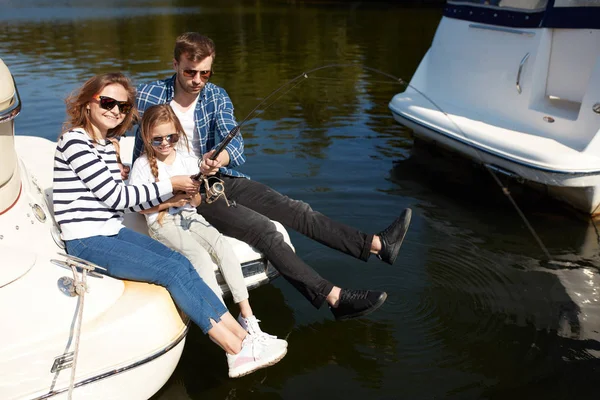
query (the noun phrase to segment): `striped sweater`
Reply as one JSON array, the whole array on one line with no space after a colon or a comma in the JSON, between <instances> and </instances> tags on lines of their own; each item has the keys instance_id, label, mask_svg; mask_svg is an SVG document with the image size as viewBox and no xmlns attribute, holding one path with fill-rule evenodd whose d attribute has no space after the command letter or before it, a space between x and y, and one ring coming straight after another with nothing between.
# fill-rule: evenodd
<instances>
[{"instance_id":1,"label":"striped sweater","mask_svg":"<svg viewBox=\"0 0 600 400\"><path fill-rule=\"evenodd\" d=\"M54 160L53 203L55 218L61 229L63 241L100 235L107 236L116 235L123 226L123 216L125 211L134 212L153 207L172 197L172 186L170 180L136 185L126 185L122 180L117 162L115 148L111 142L107 140L94 144L83 129L75 129L63 134L58 141Z\"/></svg>"}]
</instances>

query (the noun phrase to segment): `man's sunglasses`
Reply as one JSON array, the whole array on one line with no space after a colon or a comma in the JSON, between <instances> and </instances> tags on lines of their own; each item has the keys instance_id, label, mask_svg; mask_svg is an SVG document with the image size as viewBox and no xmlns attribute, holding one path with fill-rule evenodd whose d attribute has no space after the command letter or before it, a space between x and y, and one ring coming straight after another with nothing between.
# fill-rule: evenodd
<instances>
[{"instance_id":1,"label":"man's sunglasses","mask_svg":"<svg viewBox=\"0 0 600 400\"><path fill-rule=\"evenodd\" d=\"M127 114L132 110L132 104L126 101L118 101L110 97L106 96L95 96L94 99L98 100L100 107L106 110L112 110L117 105L120 113Z\"/></svg>"},{"instance_id":2,"label":"man's sunglasses","mask_svg":"<svg viewBox=\"0 0 600 400\"><path fill-rule=\"evenodd\" d=\"M171 145L172 145L178 142L179 138L179 134L175 133L174 133L163 136L156 136L152 138L151 142L152 146L156 147L161 146L164 140L165 140Z\"/></svg>"},{"instance_id":3,"label":"man's sunglasses","mask_svg":"<svg viewBox=\"0 0 600 400\"><path fill-rule=\"evenodd\" d=\"M183 70L183 75L188 78L193 78L199 73L201 78L208 79L212 76L213 72L212 70L203 70L201 71L189 69L187 70Z\"/></svg>"}]
</instances>

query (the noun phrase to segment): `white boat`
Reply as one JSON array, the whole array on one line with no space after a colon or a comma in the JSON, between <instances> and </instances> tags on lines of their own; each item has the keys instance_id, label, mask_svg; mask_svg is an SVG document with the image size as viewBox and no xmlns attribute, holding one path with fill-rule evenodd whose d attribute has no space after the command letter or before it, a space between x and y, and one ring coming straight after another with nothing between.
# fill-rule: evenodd
<instances>
[{"instance_id":1,"label":"white boat","mask_svg":"<svg viewBox=\"0 0 600 400\"><path fill-rule=\"evenodd\" d=\"M68 397L91 399L147 399L160 389L171 375L181 356L189 323L187 317L181 314L164 288L150 284L122 281L86 270L90 266L67 257L52 214L51 192L55 143L43 138L14 135L14 119L22 108L18 90L8 69L0 59L0 319L2 327L0 334L0 399L64 399ZM247 285L251 288L266 283L277 274L261 255L244 243L228 238L242 262ZM125 219L128 226L140 231L146 230L145 217L133 213ZM125 138L122 145L123 161L129 163L125 156L130 155L134 138ZM74 278L85 283L88 292L76 291ZM279 228L289 243L287 232L278 224ZM221 288L227 294L227 285Z\"/></svg>"},{"instance_id":2,"label":"white boat","mask_svg":"<svg viewBox=\"0 0 600 400\"><path fill-rule=\"evenodd\" d=\"M590 215L600 214L600 3L592 0L466 0L448 1L431 46L425 55L405 91L394 96L389 105L395 119L413 130L416 138L433 142L463 155L496 171L545 190L552 196Z\"/></svg>"}]
</instances>

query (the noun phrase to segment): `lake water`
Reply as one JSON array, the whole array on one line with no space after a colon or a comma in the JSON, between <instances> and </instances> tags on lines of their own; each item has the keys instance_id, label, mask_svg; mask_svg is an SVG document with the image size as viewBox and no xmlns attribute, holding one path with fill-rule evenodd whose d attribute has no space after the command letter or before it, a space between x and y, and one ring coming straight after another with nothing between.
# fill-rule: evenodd
<instances>
[{"instance_id":1,"label":"lake water","mask_svg":"<svg viewBox=\"0 0 600 400\"><path fill-rule=\"evenodd\" d=\"M234 103L239 121L250 116L243 129L248 160L242 171L292 197L309 202L317 210L370 233L383 229L406 207L413 208L413 222L395 266L391 267L374 259L365 264L290 232L298 254L338 286L387 290L389 298L382 308L366 318L336 323L327 309L314 310L283 278L251 292L251 302L266 331L289 338L289 354L275 366L235 381L227 378L225 357L195 326L191 329L183 356L173 377L153 399L338 399L503 399L507 398L548 399L598 398L599 347L597 289L600 244L597 226L593 222L511 182L505 183L552 258L569 263L550 263L523 220L487 172L431 147L414 145L410 131L395 123L386 105L403 87L388 75L409 79L429 46L441 16L440 8L402 7L389 3L345 2L109 0L103 1L0 1L0 56L13 72L24 104L16 133L56 139L64 119L64 97L93 74L117 70L127 73L136 82L164 78L172 73L172 48L176 35L194 29L216 40L217 52L213 82L226 88ZM266 96L290 80L321 66L330 66L311 73L283 89L255 112L250 113ZM380 69L384 75L361 67Z\"/></svg>"}]
</instances>

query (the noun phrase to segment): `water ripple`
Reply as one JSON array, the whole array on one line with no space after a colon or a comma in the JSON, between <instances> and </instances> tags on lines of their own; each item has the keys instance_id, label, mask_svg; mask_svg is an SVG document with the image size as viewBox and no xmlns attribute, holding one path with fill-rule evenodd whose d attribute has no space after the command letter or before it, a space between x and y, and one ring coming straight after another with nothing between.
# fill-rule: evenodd
<instances>
[{"instance_id":1,"label":"water ripple","mask_svg":"<svg viewBox=\"0 0 600 400\"><path fill-rule=\"evenodd\" d=\"M413 367L425 373L432 368L460 368L473 363L470 351L456 351L455 347L465 349L495 340L499 332L507 324L517 323L523 326L532 319L514 317L521 311L520 282L514 275L514 271L500 255L484 251L471 243L463 240L437 247L427 245L417 252L425 249L426 268L419 270L406 267L396 276L385 275L379 277L381 287L390 288L389 316L400 321L401 329L406 331L405 340L400 341L399 353L414 363ZM415 247L409 241L402 252L412 252ZM421 361L424 360L435 360L435 367ZM408 254L406 258L419 257L415 254Z\"/></svg>"}]
</instances>

